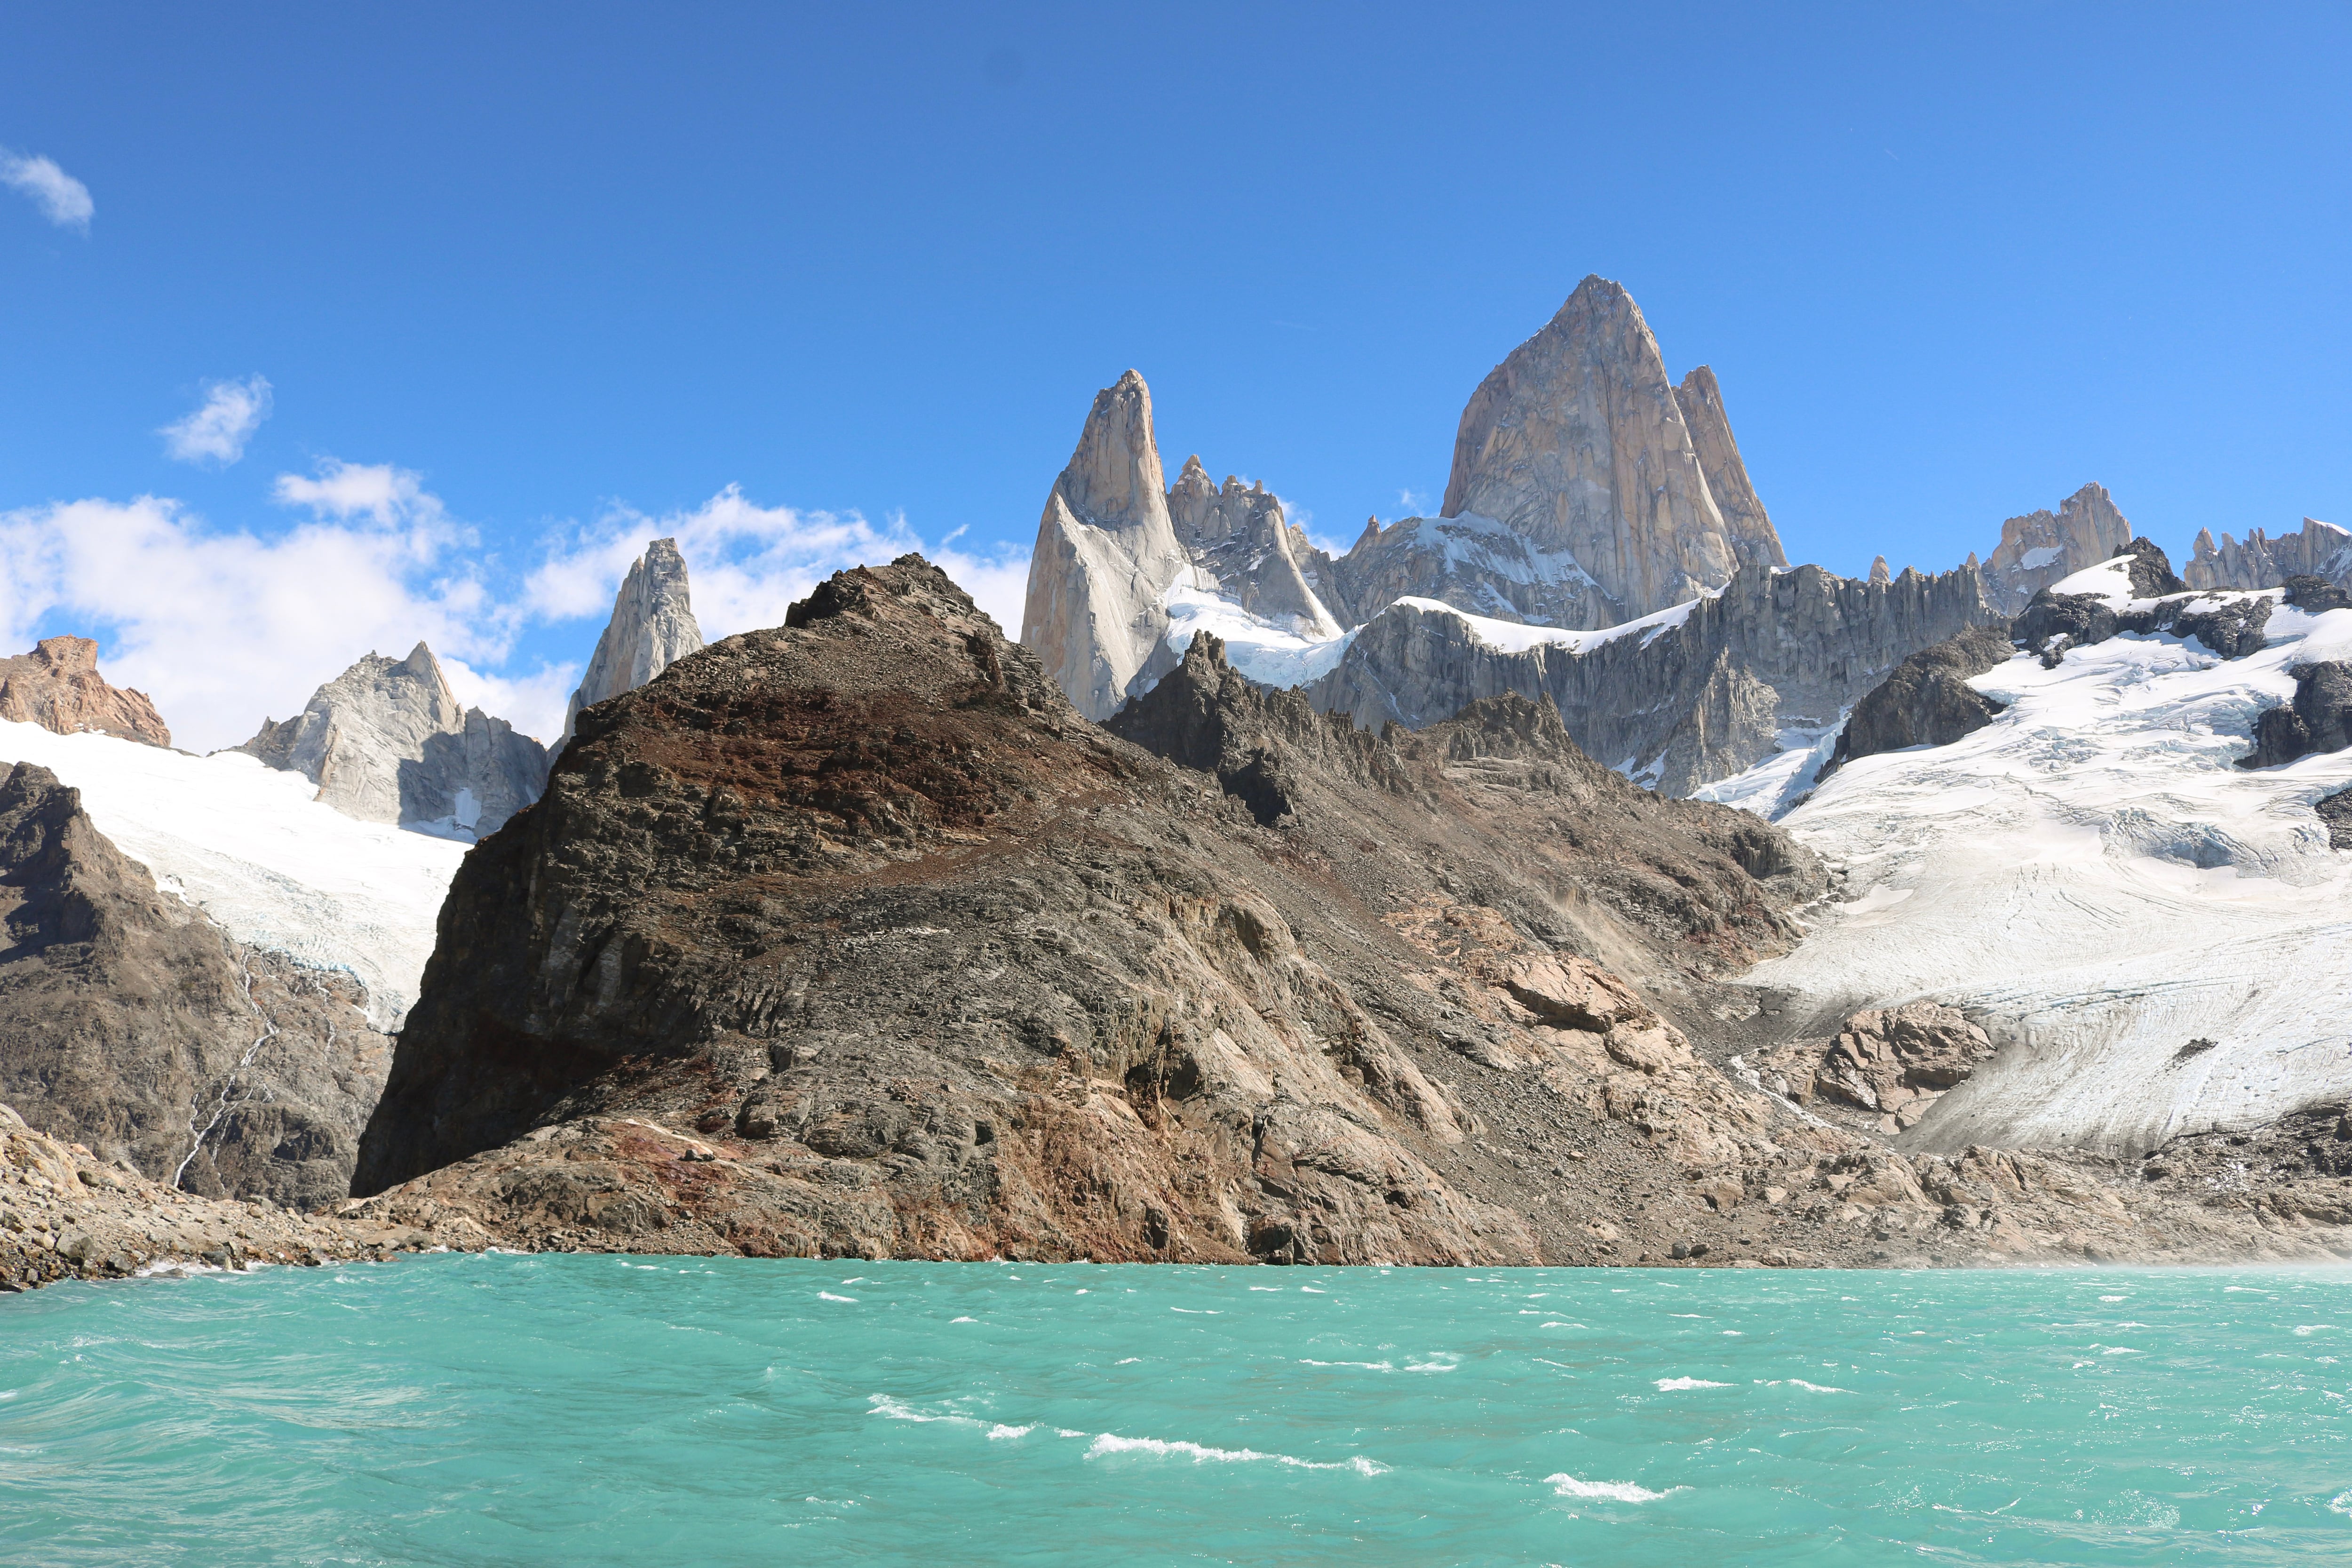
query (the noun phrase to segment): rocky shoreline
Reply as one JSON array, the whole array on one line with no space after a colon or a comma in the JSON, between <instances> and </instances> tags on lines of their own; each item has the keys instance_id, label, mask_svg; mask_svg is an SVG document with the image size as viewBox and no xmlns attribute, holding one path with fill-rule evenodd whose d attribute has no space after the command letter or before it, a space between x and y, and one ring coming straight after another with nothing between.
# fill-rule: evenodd
<instances>
[{"instance_id":1,"label":"rocky shoreline","mask_svg":"<svg viewBox=\"0 0 2352 1568\"><path fill-rule=\"evenodd\" d=\"M172 1267L239 1270L260 1265L319 1266L331 1261L387 1260L403 1253L441 1249L480 1250L494 1239L471 1220L450 1214L427 1226L388 1222L377 1215L303 1214L266 1201L204 1198L154 1182L122 1164L101 1163L85 1145L62 1142L30 1129L12 1109L0 1105L0 1291L16 1292L64 1280L120 1279Z\"/></svg>"}]
</instances>

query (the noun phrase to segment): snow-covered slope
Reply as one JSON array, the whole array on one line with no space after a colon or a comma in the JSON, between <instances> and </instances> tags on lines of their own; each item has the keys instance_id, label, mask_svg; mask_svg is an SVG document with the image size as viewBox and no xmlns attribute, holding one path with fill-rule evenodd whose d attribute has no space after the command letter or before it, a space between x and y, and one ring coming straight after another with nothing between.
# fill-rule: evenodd
<instances>
[{"instance_id":1,"label":"snow-covered slope","mask_svg":"<svg viewBox=\"0 0 2352 1568\"><path fill-rule=\"evenodd\" d=\"M234 752L202 757L89 732L61 736L31 723L0 722L0 763L35 762L80 791L88 815L118 847L148 867L163 889L184 897L247 944L280 951L312 966L347 970L369 988L373 1022L394 1028L413 1002L434 941L438 910L467 846L383 824L358 821L316 800L310 781Z\"/></svg>"},{"instance_id":2,"label":"snow-covered slope","mask_svg":"<svg viewBox=\"0 0 2352 1568\"><path fill-rule=\"evenodd\" d=\"M1798 950L1753 972L1757 983L1790 987L1825 1018L1846 1008L1934 998L1974 1013L2005 1048L1911 1135L1925 1146L2071 1145L2137 1153L2184 1131L2253 1125L2352 1089L2352 855L2333 850L2314 803L2352 784L2352 752L2313 755L2268 771L2239 770L2257 713L2293 696L2292 667L2352 652L2352 610L2311 615L2281 605L2272 610L2262 651L2231 661L2174 637L2125 635L2068 651L2055 669L2022 654L1971 682L2008 710L1958 743L1862 758L1843 769L1780 820L1845 871L1851 901L1824 906ZM1787 752L1708 794L1763 805L1783 796L1802 757ZM2127 601L2129 583L2112 564L2075 574L2056 588Z\"/></svg>"}]
</instances>

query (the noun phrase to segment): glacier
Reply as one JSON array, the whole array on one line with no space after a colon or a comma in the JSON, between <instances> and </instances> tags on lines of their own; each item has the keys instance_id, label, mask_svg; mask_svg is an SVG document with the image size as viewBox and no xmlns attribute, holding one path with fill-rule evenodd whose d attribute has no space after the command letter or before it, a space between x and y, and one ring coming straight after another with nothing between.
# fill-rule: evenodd
<instances>
[{"instance_id":1,"label":"glacier","mask_svg":"<svg viewBox=\"0 0 2352 1568\"><path fill-rule=\"evenodd\" d=\"M280 952L310 967L346 971L368 989L370 1021L383 1030L395 1029L415 1000L435 940L438 910L468 844L384 824L358 820L317 799L311 781L234 751L199 756L89 731L62 736L31 722L0 721L0 762L38 763L80 792L84 808L102 833L154 875L159 888L194 905L242 943Z\"/></svg>"},{"instance_id":2,"label":"glacier","mask_svg":"<svg viewBox=\"0 0 2352 1568\"><path fill-rule=\"evenodd\" d=\"M2261 650L2227 661L2192 639L2128 633L2066 651L2055 668L2023 652L1970 682L2007 709L1958 743L1862 757L1804 794L1827 744L1809 737L1705 794L1772 816L1831 863L1841 889L1807 914L1807 940L1748 978L1790 994L1792 1011L1823 1030L1854 1008L1928 999L1966 1009L2003 1048L1899 1143L1944 1152L1979 1142L2137 1156L2182 1133L2236 1131L2352 1093L2352 859L2334 847L2315 804L2352 785L2352 752L2316 754L2263 770L2241 770L2257 714L2292 697L2294 667L2352 652L2352 609L2305 614L2267 591L2273 605ZM2097 594L2119 609L2138 603L2118 562L2073 574L2053 591Z\"/></svg>"}]
</instances>

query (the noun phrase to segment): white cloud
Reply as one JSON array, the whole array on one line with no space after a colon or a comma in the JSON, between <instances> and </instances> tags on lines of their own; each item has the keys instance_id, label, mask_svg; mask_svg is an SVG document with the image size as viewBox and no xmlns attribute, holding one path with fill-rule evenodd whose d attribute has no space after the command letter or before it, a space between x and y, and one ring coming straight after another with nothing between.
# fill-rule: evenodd
<instances>
[{"instance_id":1,"label":"white cloud","mask_svg":"<svg viewBox=\"0 0 2352 1568\"><path fill-rule=\"evenodd\" d=\"M709 639L782 622L786 608L833 572L925 548L904 521L758 506L731 485L698 508L657 517L619 508L593 525L551 537L534 570L499 581L468 529L409 469L326 459L311 476L280 475L273 497L310 515L281 535L215 529L171 499L89 500L0 512L0 654L27 647L37 629L68 629L101 637L108 679L148 692L184 748L201 751L243 742L264 720L297 713L317 686L370 650L402 657L421 638L439 655L457 696L548 742L561 732L564 708L629 564L653 537L677 536L688 563L698 618ZM1025 552L960 552L950 537L928 552L1013 636L1028 569ZM514 651L524 629L545 626L572 657L525 663Z\"/></svg>"},{"instance_id":2,"label":"white cloud","mask_svg":"<svg viewBox=\"0 0 2352 1568\"><path fill-rule=\"evenodd\" d=\"M104 636L107 678L153 697L182 746L200 752L243 742L267 716L281 719L299 710L316 686L372 649L399 657L422 637L445 656L495 667L504 662L511 647L511 617L500 614L473 565L436 546L420 553L414 531L403 526L310 522L273 538L213 531L174 500L143 496L128 502L87 500L0 513L0 550L12 565L0 602L0 635L10 651L26 647L43 621L68 620L72 630Z\"/></svg>"},{"instance_id":3,"label":"white cloud","mask_svg":"<svg viewBox=\"0 0 2352 1568\"><path fill-rule=\"evenodd\" d=\"M200 407L158 432L164 437L167 455L174 460L226 467L241 459L249 440L272 410L271 386L266 378L257 374L244 380L205 384L205 400Z\"/></svg>"},{"instance_id":4,"label":"white cloud","mask_svg":"<svg viewBox=\"0 0 2352 1568\"><path fill-rule=\"evenodd\" d=\"M0 182L27 195L52 224L87 233L95 205L86 185L65 173L52 159L0 149Z\"/></svg>"},{"instance_id":5,"label":"white cloud","mask_svg":"<svg viewBox=\"0 0 2352 1568\"><path fill-rule=\"evenodd\" d=\"M623 507L557 542L526 584L525 604L532 617L551 620L608 616L621 577L651 539L674 536L687 563L697 620L709 640L782 623L786 609L834 572L856 565L878 563L911 552L925 552L1013 636L1017 636L1029 556L1005 549L985 555L953 550L950 539L931 552L899 516L877 525L858 514L761 507L730 485L697 509L654 517Z\"/></svg>"}]
</instances>

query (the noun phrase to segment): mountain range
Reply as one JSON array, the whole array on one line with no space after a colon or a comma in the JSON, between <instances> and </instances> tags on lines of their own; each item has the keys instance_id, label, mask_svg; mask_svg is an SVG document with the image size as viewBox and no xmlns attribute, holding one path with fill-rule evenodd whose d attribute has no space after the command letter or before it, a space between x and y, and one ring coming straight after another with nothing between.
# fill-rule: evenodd
<instances>
[{"instance_id":1,"label":"mountain range","mask_svg":"<svg viewBox=\"0 0 2352 1568\"><path fill-rule=\"evenodd\" d=\"M1851 577L1789 560L1706 365L1675 378L1628 292L1593 277L1470 394L1438 515L1371 524L1336 555L1289 521L1277 491L1187 459L1168 481L1140 374L1100 391L1045 504L1017 640L919 556L835 574L773 627L703 645L674 541L631 567L553 751L455 699L430 648L364 658L231 753L178 753L152 703L100 678L91 643L58 637L0 667L10 773L0 789L0 1100L87 1168L121 1173L104 1235L61 1250L73 1186L16 1192L39 1221L0 1228L0 1279L110 1272L173 1248L131 1204L260 1199L315 1213L302 1247L483 1246L824 1256L1449 1263L1742 1261L1777 1266L2352 1254L2352 934L2339 916L2352 847L2352 539L2328 525L2200 541L2179 574L2098 484L2005 521L1983 559Z\"/></svg>"}]
</instances>

